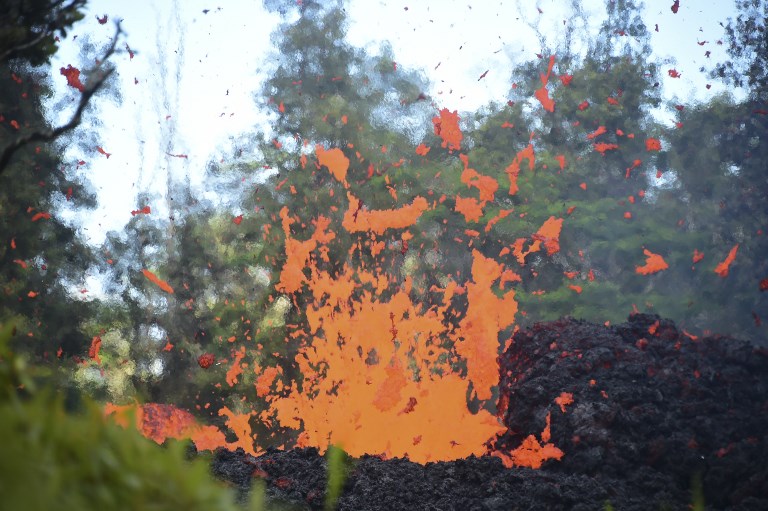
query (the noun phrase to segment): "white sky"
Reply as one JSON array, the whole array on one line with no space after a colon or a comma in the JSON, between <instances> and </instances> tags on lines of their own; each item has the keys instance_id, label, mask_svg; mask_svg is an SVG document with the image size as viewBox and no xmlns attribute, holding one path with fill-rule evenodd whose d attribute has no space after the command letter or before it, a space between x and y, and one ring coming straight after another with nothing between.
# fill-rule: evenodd
<instances>
[{"instance_id":1,"label":"white sky","mask_svg":"<svg viewBox=\"0 0 768 511\"><path fill-rule=\"evenodd\" d=\"M57 97L76 96L78 92L64 86L64 77L58 75L59 66L78 65L78 42L72 36L90 36L93 42L108 42L115 30L111 20L120 19L126 34L119 47L129 46L136 54L132 60L125 51L113 58L120 74L121 104L98 99L99 138L110 159L96 152L72 155L87 162L82 171L95 187L100 197L99 209L77 219L83 222L83 233L92 243L101 243L107 230L120 229L131 217L130 212L148 204L136 204L136 194L145 190L159 195L150 205L159 215L165 210L163 196L167 175L188 176L193 185L201 183L208 160L228 140L268 122L255 96L271 56L270 34L279 22L279 17L264 10L259 0L220 0L220 4L197 0L158 2L150 0L90 0L90 14L71 31L53 65L54 81L61 84ZM375 1L352 0L348 9L350 20L348 39L352 44L375 48L381 41L390 40L399 67L422 68L435 87L430 93L442 107L470 111L493 100L504 100L509 92L510 58L529 59L541 50L530 28L520 21L518 2L493 0ZM652 42L658 57L671 62L663 67L663 92L668 99L676 95L688 102L694 94L703 99L723 88L713 81L711 91L703 88L709 81L698 69L722 59L725 48L715 43L724 36L719 24L733 11L729 0L682 0L678 14L671 13L672 0L648 0L644 19L652 32ZM521 0L524 19L540 20L543 33L551 35L563 30L562 0ZM593 13L590 22L597 28L603 0L584 0ZM674 67L683 78L668 78L665 70ZM109 15L109 23L100 26L95 16ZM184 158L167 156L165 152L188 155ZM706 50L713 52L710 60L703 57ZM488 76L478 82L478 77L488 69ZM67 118L67 112L58 112L60 119Z\"/></svg>"}]
</instances>

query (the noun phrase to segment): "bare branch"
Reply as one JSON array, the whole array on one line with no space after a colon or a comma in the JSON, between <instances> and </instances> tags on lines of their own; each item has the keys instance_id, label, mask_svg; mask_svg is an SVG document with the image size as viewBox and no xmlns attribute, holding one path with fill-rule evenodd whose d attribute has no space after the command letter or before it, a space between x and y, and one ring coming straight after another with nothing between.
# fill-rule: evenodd
<instances>
[{"instance_id":1,"label":"bare branch","mask_svg":"<svg viewBox=\"0 0 768 511\"><path fill-rule=\"evenodd\" d=\"M122 31L118 22L115 35L108 49L100 60L96 68L89 77L88 84L82 92L78 105L71 119L65 124L55 128L42 131L35 131L18 138L3 149L0 155L0 175L5 170L13 154L27 144L34 142L50 142L75 128L80 124L83 112L93 95L98 91L113 72L114 68L102 72L97 76L96 69L104 65L109 57L115 52L117 41Z\"/></svg>"},{"instance_id":2,"label":"bare branch","mask_svg":"<svg viewBox=\"0 0 768 511\"><path fill-rule=\"evenodd\" d=\"M34 38L24 43L21 43L6 50L0 53L0 62L4 62L9 59L13 55L23 51L29 48L33 47L42 41L51 34L47 32L42 32Z\"/></svg>"}]
</instances>

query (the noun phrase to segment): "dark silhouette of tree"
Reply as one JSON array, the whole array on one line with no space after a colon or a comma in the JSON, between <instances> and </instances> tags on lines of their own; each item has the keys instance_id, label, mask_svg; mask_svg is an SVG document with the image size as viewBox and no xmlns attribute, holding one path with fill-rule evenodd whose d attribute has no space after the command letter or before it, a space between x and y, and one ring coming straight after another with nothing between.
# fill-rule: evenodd
<instances>
[{"instance_id":1,"label":"dark silhouette of tree","mask_svg":"<svg viewBox=\"0 0 768 511\"><path fill-rule=\"evenodd\" d=\"M762 0L736 0L735 5L738 13L735 19L729 18L725 27L728 54L730 59L717 65L713 74L738 87L748 87L758 100L768 100L768 38L766 22L768 18L768 3Z\"/></svg>"},{"instance_id":2,"label":"dark silhouette of tree","mask_svg":"<svg viewBox=\"0 0 768 511\"><path fill-rule=\"evenodd\" d=\"M0 8L0 39L0 65L11 65L16 69L25 65L36 67L49 63L51 57L58 49L59 34L64 37L68 28L83 17L81 10L85 5L85 0L74 0L70 2L46 0L23 1L15 0L4 0ZM75 111L69 121L57 127L49 127L46 122L25 125L24 130L10 137L11 141L0 143L0 175L5 171L13 155L21 148L32 143L46 143L51 142L70 132L80 124L83 112L93 96L100 90L115 69L107 66L107 61L114 52L118 38L121 32L118 24L111 44L99 60L94 68L83 74L89 78L84 85L80 85L81 96Z\"/></svg>"}]
</instances>

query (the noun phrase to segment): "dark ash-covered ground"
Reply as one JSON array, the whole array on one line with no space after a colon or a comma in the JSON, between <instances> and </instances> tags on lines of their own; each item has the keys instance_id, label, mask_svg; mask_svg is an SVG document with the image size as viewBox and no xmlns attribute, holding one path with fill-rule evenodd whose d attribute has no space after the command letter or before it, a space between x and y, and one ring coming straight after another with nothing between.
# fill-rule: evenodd
<instances>
[{"instance_id":1,"label":"dark ash-covered ground","mask_svg":"<svg viewBox=\"0 0 768 511\"><path fill-rule=\"evenodd\" d=\"M498 458L490 456L420 465L404 460L384 460L370 455L351 462L338 510L597 510L609 501L616 510L687 509L691 502L691 480L700 480L707 509L768 510L768 350L726 337L691 338L666 319L637 313L625 324L609 327L571 319L539 324L517 333L509 349L500 358L500 416L509 430L494 443L503 452L517 447L528 434L539 436L550 413L552 442L566 453L560 461L547 461L541 469L505 468ZM257 459L240 452L217 451L213 464L214 474L247 492L256 478L266 482L269 498L292 503L297 509L322 509L325 500L326 462L314 449L271 451ZM565 391L574 395L564 413L554 400Z\"/></svg>"}]
</instances>

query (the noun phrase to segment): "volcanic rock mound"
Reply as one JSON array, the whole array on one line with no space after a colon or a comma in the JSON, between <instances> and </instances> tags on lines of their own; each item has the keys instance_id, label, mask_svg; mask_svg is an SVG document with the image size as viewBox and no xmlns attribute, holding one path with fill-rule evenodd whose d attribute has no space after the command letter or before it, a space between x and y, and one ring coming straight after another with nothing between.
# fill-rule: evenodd
<instances>
[{"instance_id":1,"label":"volcanic rock mound","mask_svg":"<svg viewBox=\"0 0 768 511\"><path fill-rule=\"evenodd\" d=\"M707 509L754 510L768 507L768 351L734 339L719 336L699 338L678 330L672 322L652 315L635 314L625 324L609 327L571 319L539 324L517 333L500 361L499 415L509 430L491 445L502 454L514 450L530 435L539 436L550 416L551 442L565 453L561 459L546 461L540 470L504 467L500 459L490 456L420 465L404 460L385 460L368 455L351 463L338 509L375 510L413 509L584 510L602 509L605 502L620 510L686 509L691 503L691 481L700 481ZM325 463L314 448L284 452L272 450L260 458L220 450L214 460L214 473L246 490L255 476L266 481L268 496L318 510L324 505Z\"/></svg>"},{"instance_id":2,"label":"volcanic rock mound","mask_svg":"<svg viewBox=\"0 0 768 511\"><path fill-rule=\"evenodd\" d=\"M568 474L585 474L607 480L617 478L653 493L663 489L688 488L694 475L702 480L706 504L719 508L748 501L753 496L768 497L768 352L737 340L721 336L697 338L678 330L672 322L654 315L635 314L624 324L609 328L571 319L536 325L515 335L513 343L501 358L500 402L499 413L509 431L495 443L498 449L514 448L529 434L540 431L550 413L552 442L566 453L560 461L545 464L546 471ZM564 394L574 402L561 406L554 401Z\"/></svg>"}]
</instances>

